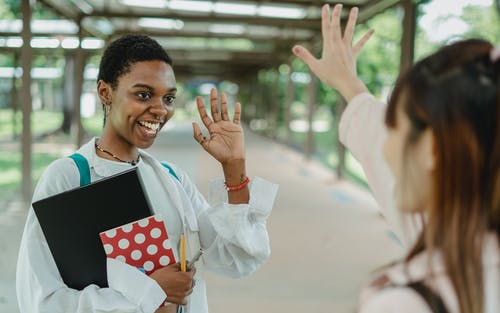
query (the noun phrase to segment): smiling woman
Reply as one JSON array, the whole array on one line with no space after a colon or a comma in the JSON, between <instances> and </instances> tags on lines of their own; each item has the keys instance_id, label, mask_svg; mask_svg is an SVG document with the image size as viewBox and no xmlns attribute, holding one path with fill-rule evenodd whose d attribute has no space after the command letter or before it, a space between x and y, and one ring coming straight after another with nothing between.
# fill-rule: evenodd
<instances>
[{"instance_id":1,"label":"smiling woman","mask_svg":"<svg viewBox=\"0 0 500 313\"><path fill-rule=\"evenodd\" d=\"M220 100L215 89L211 90L210 105L211 116L207 113L201 98L197 98L198 110L204 125L209 130L209 137L204 137L198 125L193 123L193 138L221 164L225 180L213 181L210 194L215 196L207 202L185 173L173 164L158 161L144 150L152 146L160 131L174 114L174 103L177 90L172 60L161 46L150 37L129 35L116 40L108 46L102 58L98 77L97 92L104 109L105 121L100 138L94 138L76 152L88 163L91 182L137 167L153 212L162 214L176 261L180 256L179 246L180 238L187 238L187 258L191 259L200 249L204 249L203 260L186 272L176 263L157 270L148 276L126 264L108 260L108 288L90 285L81 290L70 290L63 282L51 255L32 209L29 213L19 253L17 280L17 293L21 312L174 312L182 307L183 312L208 313L204 269L232 277L241 277L255 271L270 255L266 221L274 202L277 186L259 178L249 179L246 174L243 132L240 122L241 106L236 103L234 116L230 120L226 96L221 93ZM52 163L40 179L33 198L34 201L80 186L80 174L77 165L71 158L61 158ZM119 192L108 197L120 197Z\"/></svg>"}]
</instances>

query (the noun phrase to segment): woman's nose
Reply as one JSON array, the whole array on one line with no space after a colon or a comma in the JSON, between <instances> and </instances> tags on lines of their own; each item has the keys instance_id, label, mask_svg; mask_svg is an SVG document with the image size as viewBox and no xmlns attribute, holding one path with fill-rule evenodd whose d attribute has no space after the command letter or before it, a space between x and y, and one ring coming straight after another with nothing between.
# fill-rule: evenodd
<instances>
[{"instance_id":1,"label":"woman's nose","mask_svg":"<svg viewBox=\"0 0 500 313\"><path fill-rule=\"evenodd\" d=\"M166 107L163 102L163 98L162 100L161 98L155 101L154 100L150 108L150 112L158 117L162 118L163 117L168 114L168 111Z\"/></svg>"}]
</instances>

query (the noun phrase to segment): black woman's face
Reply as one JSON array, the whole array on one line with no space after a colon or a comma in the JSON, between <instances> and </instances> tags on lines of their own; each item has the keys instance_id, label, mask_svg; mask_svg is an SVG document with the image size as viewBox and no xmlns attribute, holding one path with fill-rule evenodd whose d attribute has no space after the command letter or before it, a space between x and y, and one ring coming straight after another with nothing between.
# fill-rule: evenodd
<instances>
[{"instance_id":1,"label":"black woman's face","mask_svg":"<svg viewBox=\"0 0 500 313\"><path fill-rule=\"evenodd\" d=\"M176 91L176 81L172 67L163 61L144 61L131 64L128 72L119 77L116 88L111 93L112 98L111 105L111 109L106 120L106 126L111 128L107 130L115 133L115 138L124 140L133 145L140 148L146 148L152 145L160 130L172 116L174 112L174 102Z\"/></svg>"}]
</instances>

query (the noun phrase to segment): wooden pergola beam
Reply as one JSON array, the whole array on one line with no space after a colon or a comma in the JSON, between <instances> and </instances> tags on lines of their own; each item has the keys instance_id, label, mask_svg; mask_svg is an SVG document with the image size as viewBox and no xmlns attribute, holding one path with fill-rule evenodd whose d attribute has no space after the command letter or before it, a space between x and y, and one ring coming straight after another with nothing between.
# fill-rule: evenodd
<instances>
[{"instance_id":1,"label":"wooden pergola beam","mask_svg":"<svg viewBox=\"0 0 500 313\"><path fill-rule=\"evenodd\" d=\"M31 117L32 108L31 85L32 50L30 44L24 44L21 49L21 64L23 69L22 80L22 86L21 90L22 100L22 145L21 149L22 157L22 199L27 203L31 201L32 191L32 179L31 175L32 171L32 140ZM24 43L30 42L31 36L31 22L32 10L30 0L22 0L21 4L21 8L23 20L23 27L21 35Z\"/></svg>"}]
</instances>

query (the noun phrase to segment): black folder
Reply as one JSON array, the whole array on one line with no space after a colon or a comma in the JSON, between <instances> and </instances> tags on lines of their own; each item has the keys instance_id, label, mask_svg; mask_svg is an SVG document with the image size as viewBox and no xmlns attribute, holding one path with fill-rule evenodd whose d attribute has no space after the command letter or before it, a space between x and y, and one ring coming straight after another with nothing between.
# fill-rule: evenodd
<instances>
[{"instance_id":1,"label":"black folder","mask_svg":"<svg viewBox=\"0 0 500 313\"><path fill-rule=\"evenodd\" d=\"M91 284L95 284L101 287L107 287L106 256L99 233L152 215L151 209L143 190L143 186L136 167L125 172L102 179L86 186L80 187L34 202L32 205L46 239L51 252L63 280L68 287L80 290Z\"/></svg>"}]
</instances>

